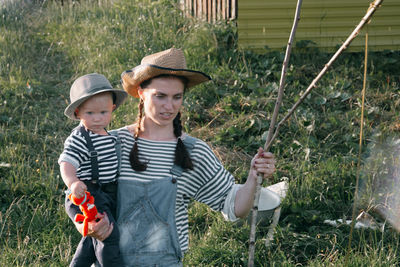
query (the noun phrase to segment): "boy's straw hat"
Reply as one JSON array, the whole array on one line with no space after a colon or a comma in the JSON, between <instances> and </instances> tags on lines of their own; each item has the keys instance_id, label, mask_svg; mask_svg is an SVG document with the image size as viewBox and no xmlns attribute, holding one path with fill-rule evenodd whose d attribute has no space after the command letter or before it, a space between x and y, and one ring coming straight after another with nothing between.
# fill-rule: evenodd
<instances>
[{"instance_id":1,"label":"boy's straw hat","mask_svg":"<svg viewBox=\"0 0 400 267\"><path fill-rule=\"evenodd\" d=\"M107 92L113 92L115 96L115 101L116 109L124 101L128 94L125 91L113 88L110 83L105 76L97 73L93 73L82 76L75 80L71 87L70 92L70 99L71 103L67 107L64 112L66 116L74 120L79 120L75 115L75 111L81 104L92 96L100 93Z\"/></svg>"},{"instance_id":2,"label":"boy's straw hat","mask_svg":"<svg viewBox=\"0 0 400 267\"><path fill-rule=\"evenodd\" d=\"M121 80L124 90L134 97L138 98L138 88L141 83L151 78L164 74L168 74L187 77L188 81L187 88L189 88L204 82L211 80L210 76L202 72L187 69L186 62L182 49L171 48L154 54L149 55L143 58L140 65L137 66L131 70L124 71L121 75Z\"/></svg>"}]
</instances>

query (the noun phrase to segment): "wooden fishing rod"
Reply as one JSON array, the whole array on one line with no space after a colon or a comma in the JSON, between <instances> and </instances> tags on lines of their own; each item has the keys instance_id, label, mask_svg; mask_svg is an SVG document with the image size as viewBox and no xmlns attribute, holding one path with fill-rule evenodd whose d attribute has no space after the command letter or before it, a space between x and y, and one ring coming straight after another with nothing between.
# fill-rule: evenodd
<instances>
[{"instance_id":1,"label":"wooden fishing rod","mask_svg":"<svg viewBox=\"0 0 400 267\"><path fill-rule=\"evenodd\" d=\"M286 52L285 59L282 69L279 91L273 115L269 129L267 139L264 146L264 150L268 152L272 143L279 133L279 130L283 123L287 121L297 108L301 104L311 91L312 89L316 87L316 84L327 71L328 69L344 50L348 47L364 26L370 19L378 7L380 7L384 0L376 0L371 3L366 13L360 22L342 45L332 57L312 82L300 98L292 107L281 121L277 125L275 129L276 120L283 95L283 92L285 77L293 39L297 26L300 17L299 16L301 4L301 0L298 0L295 17ZM258 209L258 205L262 182L263 182L263 178L261 174L259 174L257 180L257 184L253 206L252 211L249 248L249 255L248 266L253 267L254 265L255 239L256 225ZM271 224L270 231L275 227L275 226ZM277 222L275 219L274 221L275 225ZM269 232L268 236L270 236Z\"/></svg>"},{"instance_id":2,"label":"wooden fishing rod","mask_svg":"<svg viewBox=\"0 0 400 267\"><path fill-rule=\"evenodd\" d=\"M292 27L287 46L285 56L282 67L280 82L279 86L277 99L275 105L266 141L264 147L264 151L268 152L271 141L274 131L275 125L279 112L282 101L283 96L286 77L287 69L290 57L293 42L298 23L300 19L300 13L302 2L302 0L298 0L296 8L295 15ZM248 266L250 267L254 266L255 239L256 229L257 216L258 212L258 206L260 195L261 187L263 180L263 174L258 174L254 201L253 204L251 222L250 236L249 249L249 255ZM268 236L272 235L269 232ZM276 215L273 217L276 218ZM277 221L276 219L273 221Z\"/></svg>"},{"instance_id":3,"label":"wooden fishing rod","mask_svg":"<svg viewBox=\"0 0 400 267\"><path fill-rule=\"evenodd\" d=\"M332 64L339 56L350 44L353 40L360 32L363 27L370 19L378 7L382 4L383 0L376 0L370 4L370 6L365 15L360 22L346 40L324 67L312 82L303 94L299 99L292 107L288 112L286 116L278 123L275 132L266 148L269 148L272 142L276 137L282 124L287 121L289 117L290 117L300 104L301 104L311 91L312 89L316 87L316 84L327 71Z\"/></svg>"},{"instance_id":4,"label":"wooden fishing rod","mask_svg":"<svg viewBox=\"0 0 400 267\"><path fill-rule=\"evenodd\" d=\"M363 133L364 119L365 99L367 83L368 51L368 30L365 35L365 40L364 63L364 69L363 86L361 94L362 95L361 108L360 128L359 141L359 146L357 164L356 181L354 197L354 202L352 212L352 220L351 225L348 242L348 245L345 258L345 266L348 266L348 261L350 253L352 240L353 232L355 226L356 218L356 211L358 196L359 185L361 168L361 157L362 151Z\"/></svg>"}]
</instances>

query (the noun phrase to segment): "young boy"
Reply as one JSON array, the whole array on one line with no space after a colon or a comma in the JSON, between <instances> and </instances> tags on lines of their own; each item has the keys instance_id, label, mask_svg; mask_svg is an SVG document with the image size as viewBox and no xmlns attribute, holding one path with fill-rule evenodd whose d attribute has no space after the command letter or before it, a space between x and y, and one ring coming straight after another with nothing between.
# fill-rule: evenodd
<instances>
[{"instance_id":1,"label":"young boy","mask_svg":"<svg viewBox=\"0 0 400 267\"><path fill-rule=\"evenodd\" d=\"M88 266L97 261L102 266L123 266L119 248L119 233L115 223L116 211L117 181L119 163L116 145L119 141L117 137L108 133L106 129L111 120L112 113L125 99L127 95L125 91L114 89L106 78L102 74L92 73L78 78L73 84L70 91L70 98L71 102L65 110L65 115L71 119L80 121L80 125L72 131L71 135L67 138L64 144L64 150L60 156L58 161L62 178L64 182L75 197L82 198L87 190L94 197L97 210L102 213L106 212L110 220L114 225L113 231L109 237L102 242L94 238L87 236L82 238L71 262L70 266ZM73 221L76 214L81 213L78 207L66 197L66 210L69 216Z\"/></svg>"}]
</instances>

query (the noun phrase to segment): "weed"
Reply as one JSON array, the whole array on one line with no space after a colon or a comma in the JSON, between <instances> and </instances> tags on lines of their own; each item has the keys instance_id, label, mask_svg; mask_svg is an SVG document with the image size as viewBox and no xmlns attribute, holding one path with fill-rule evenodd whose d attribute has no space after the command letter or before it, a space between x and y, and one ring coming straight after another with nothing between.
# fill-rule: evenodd
<instances>
[{"instance_id":1,"label":"weed","mask_svg":"<svg viewBox=\"0 0 400 267\"><path fill-rule=\"evenodd\" d=\"M7 1L0 3L0 145L0 266L67 266L80 237L63 210L65 187L59 176L57 160L65 139L75 124L62 114L69 100L69 88L74 78L94 71L104 74L115 87L119 87L120 73L139 64L142 56L174 46L184 48L190 68L201 70L211 75L213 81L194 88L186 93L184 107L185 131L208 142L219 158L240 184L245 181L250 161L257 148L264 144L279 82L283 53L266 49L264 55L242 50L237 47L237 35L234 23L223 22L212 24L184 17L174 1L105 0L101 1ZM360 126L364 127L363 155L371 155L367 145L377 133L387 136L398 136L399 120L400 51L370 52L364 126L360 125L363 53L345 53L335 63L310 95L282 128L271 149L278 161L274 182L284 176L289 178L289 192L282 205L282 214L271 248L267 250L263 244L267 229L261 227L257 229L256 266L339 266L344 264L350 227L346 224L334 228L323 223L325 219L350 218L354 198ZM249 229L223 220L221 215L198 203L192 203L189 210L190 236L190 250L185 256L185 266L243 266L247 264L247 256ZM355 230L349 260L351 266L394 266L399 264L398 234L389 227L383 233L376 230ZM292 54L281 112L289 109L331 56L306 41L297 44ZM111 128L117 128L133 122L136 118L137 100L130 97L115 113ZM368 200L365 205L360 205L359 209L368 208Z\"/></svg>"}]
</instances>

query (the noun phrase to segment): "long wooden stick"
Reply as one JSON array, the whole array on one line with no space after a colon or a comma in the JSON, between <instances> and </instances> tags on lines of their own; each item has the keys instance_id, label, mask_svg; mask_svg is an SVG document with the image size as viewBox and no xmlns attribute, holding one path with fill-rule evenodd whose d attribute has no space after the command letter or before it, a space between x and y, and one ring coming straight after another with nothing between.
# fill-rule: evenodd
<instances>
[{"instance_id":1,"label":"long wooden stick","mask_svg":"<svg viewBox=\"0 0 400 267\"><path fill-rule=\"evenodd\" d=\"M300 98L293 106L289 111L285 117L278 123L276 128L274 132L273 131L276 118L279 107L282 99L278 97L277 102L275 106L274 112L265 146L265 150L268 151L272 143L278 134L280 128L283 123L287 121L287 120L304 100L314 87L316 87L316 84L326 72L331 65L338 57L350 44L354 38L358 35L360 31L363 27L370 19L378 7L382 4L383 0L375 0L370 6L365 15L357 26L350 35L331 59L324 67L322 70L312 82L304 93ZM257 206L260 194L260 190L262 182L262 176L258 174L257 185L255 195L255 199L253 204L250 236L249 251L249 258L248 267L254 267L255 236L256 224L258 210L258 206ZM278 94L283 94L283 87L280 86ZM291 49L291 41L289 41L287 49ZM297 25L297 20L295 20L296 27L294 25L294 30L296 29ZM287 72L282 70L282 74L286 73ZM285 63L282 67L285 68ZM296 11L296 17L297 15L297 9ZM282 75L281 80L282 82L282 76L286 75ZM292 30L293 33L293 27Z\"/></svg>"},{"instance_id":2,"label":"long wooden stick","mask_svg":"<svg viewBox=\"0 0 400 267\"><path fill-rule=\"evenodd\" d=\"M298 0L293 23L286 50L285 56L282 67L279 89L278 90L278 96L276 101L274 110L273 114L269 128L268 135L264 147L264 151L269 151L270 143L275 127L275 124L277 119L283 96L287 70L294 38L298 23L300 19L300 13L302 2L302 0ZM250 234L249 251L249 255L248 266L250 267L254 266L255 239L256 229L257 216L258 212L258 204L260 195L261 187L263 179L262 174L258 174L257 180L257 184L255 194L252 211L252 216Z\"/></svg>"},{"instance_id":3,"label":"long wooden stick","mask_svg":"<svg viewBox=\"0 0 400 267\"><path fill-rule=\"evenodd\" d=\"M272 221L266 236L265 245L268 249L271 244L271 242L273 239L275 229L279 221L280 216L281 212L281 208L279 205L279 207L275 209L272 217Z\"/></svg>"},{"instance_id":4,"label":"long wooden stick","mask_svg":"<svg viewBox=\"0 0 400 267\"><path fill-rule=\"evenodd\" d=\"M368 30L365 35L365 43L364 64L364 68L363 87L361 95L362 95L361 112L360 127L359 142L358 159L357 164L356 183L355 190L353 207L352 212L352 221L349 236L347 249L345 259L345 266L348 266L348 261L351 249L352 238L355 224L356 220L356 215L358 196L359 185L361 169L361 157L362 151L363 133L364 117L365 99L367 83L367 78L368 56Z\"/></svg>"},{"instance_id":5,"label":"long wooden stick","mask_svg":"<svg viewBox=\"0 0 400 267\"><path fill-rule=\"evenodd\" d=\"M286 116L278 123L275 131L273 136L270 141L271 144L278 134L280 128L283 123L287 121L287 120L304 100L311 91L312 89L316 87L316 84L326 72L332 64L338 57L350 44L353 40L360 32L363 27L370 19L378 7L382 4L383 0L375 0L370 6L365 15L360 22L346 40L342 45L332 57L317 76L311 83L304 93L288 112Z\"/></svg>"}]
</instances>

